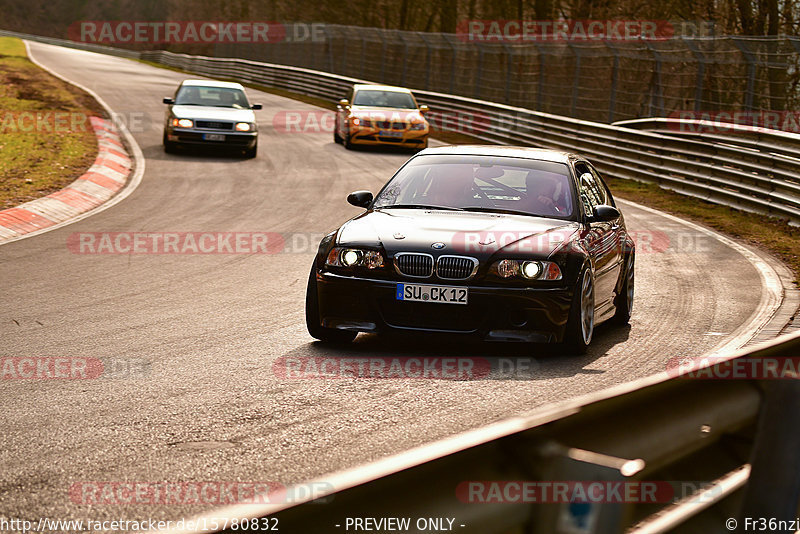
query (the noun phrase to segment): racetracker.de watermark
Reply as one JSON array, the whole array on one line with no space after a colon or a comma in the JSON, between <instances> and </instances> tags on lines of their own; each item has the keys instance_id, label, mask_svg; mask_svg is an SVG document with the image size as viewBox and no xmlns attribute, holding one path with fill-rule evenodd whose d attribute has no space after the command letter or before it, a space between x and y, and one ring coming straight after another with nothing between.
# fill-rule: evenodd
<instances>
[{"instance_id":1,"label":"racetracker.de watermark","mask_svg":"<svg viewBox=\"0 0 800 534\"><path fill-rule=\"evenodd\" d=\"M114 21L78 21L69 26L67 33L69 39L76 42L114 45L123 44L208 44L225 43L248 44L266 44L286 42L309 42L318 43L325 42L324 23L294 23L288 24L272 21L137 21L116 20Z\"/></svg>"},{"instance_id":2,"label":"racetracker.de watermark","mask_svg":"<svg viewBox=\"0 0 800 534\"><path fill-rule=\"evenodd\" d=\"M332 133L336 130L337 112L325 110L281 110L274 115L272 124L275 131L282 134L309 134ZM460 133L466 135L472 135L490 130L491 119L487 114L464 112L431 110L424 115L430 126L430 130L434 132L441 132ZM373 127L377 130L384 129L392 129L392 124L399 122L409 122L415 120L420 113L416 111L394 111L390 112L374 111L362 111L358 113L359 126Z\"/></svg>"},{"instance_id":3,"label":"racetracker.de watermark","mask_svg":"<svg viewBox=\"0 0 800 534\"><path fill-rule=\"evenodd\" d=\"M773 110L749 111L745 110L723 111L695 111L683 110L670 113L667 125L670 130L685 133L709 133L732 134L744 134L762 129L770 129L793 133L800 133L800 112L795 111Z\"/></svg>"},{"instance_id":4,"label":"racetracker.de watermark","mask_svg":"<svg viewBox=\"0 0 800 534\"><path fill-rule=\"evenodd\" d=\"M150 369L150 362L144 359L129 357L97 358L91 357L0 357L0 380L72 380L95 379L139 378L149 375Z\"/></svg>"},{"instance_id":5,"label":"racetracker.de watermark","mask_svg":"<svg viewBox=\"0 0 800 534\"><path fill-rule=\"evenodd\" d=\"M521 43L530 42L571 42L661 40L672 39L676 33L675 27L672 22L665 20L625 20L621 19L605 20L592 19L532 20L497 20L463 20L457 25L456 34L462 41L469 42Z\"/></svg>"},{"instance_id":6,"label":"racetracker.de watermark","mask_svg":"<svg viewBox=\"0 0 800 534\"><path fill-rule=\"evenodd\" d=\"M675 357L668 360L666 370L669 376L683 379L722 380L753 379L760 380L800 379L800 357L746 357L731 359L724 357L709 356L693 357Z\"/></svg>"},{"instance_id":7,"label":"racetracker.de watermark","mask_svg":"<svg viewBox=\"0 0 800 534\"><path fill-rule=\"evenodd\" d=\"M186 255L241 254L267 254L315 252L324 234L319 233L235 232L80 232L69 235L67 239L67 249L74 254L110 255L121 254L153 255L168 254Z\"/></svg>"},{"instance_id":8,"label":"racetracker.de watermark","mask_svg":"<svg viewBox=\"0 0 800 534\"><path fill-rule=\"evenodd\" d=\"M710 482L688 481L618 481L566 480L534 481L524 480L480 480L460 482L455 490L456 496L461 502L469 504L491 504L495 503L518 504L547 503L669 503L688 498L714 487ZM718 492L712 491L704 493L703 498L713 502Z\"/></svg>"},{"instance_id":9,"label":"racetracker.de watermark","mask_svg":"<svg viewBox=\"0 0 800 534\"><path fill-rule=\"evenodd\" d=\"M69 489L70 500L76 504L105 505L180 505L195 504L218 505L248 504L291 503L312 500L323 503L333 497L325 497L334 487L328 482L318 482L288 486L278 482L270 481L243 482L237 481L164 481L152 482L130 481L86 481L72 484Z\"/></svg>"}]
</instances>

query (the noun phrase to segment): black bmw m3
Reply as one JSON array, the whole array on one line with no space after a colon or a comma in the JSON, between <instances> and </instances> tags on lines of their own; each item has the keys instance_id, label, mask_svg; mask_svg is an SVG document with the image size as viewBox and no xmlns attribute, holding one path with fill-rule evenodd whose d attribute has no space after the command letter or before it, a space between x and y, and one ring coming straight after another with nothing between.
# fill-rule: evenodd
<instances>
[{"instance_id":1,"label":"black bmw m3","mask_svg":"<svg viewBox=\"0 0 800 534\"><path fill-rule=\"evenodd\" d=\"M627 324L633 307L635 247L609 189L591 163L577 155L556 151L524 148L462 145L426 149L406 162L376 196L367 191L353 192L346 200L367 210L323 238L309 276L306 298L306 321L310 335L325 342L351 342L359 332L422 331L474 336L486 340L565 344L573 352L583 353L591 341L595 324L610 319Z\"/></svg>"}]
</instances>

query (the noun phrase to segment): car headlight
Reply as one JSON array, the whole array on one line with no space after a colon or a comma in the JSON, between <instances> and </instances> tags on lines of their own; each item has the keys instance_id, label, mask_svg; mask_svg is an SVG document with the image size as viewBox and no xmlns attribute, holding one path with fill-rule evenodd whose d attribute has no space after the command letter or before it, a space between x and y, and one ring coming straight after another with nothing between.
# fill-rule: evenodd
<instances>
[{"instance_id":1,"label":"car headlight","mask_svg":"<svg viewBox=\"0 0 800 534\"><path fill-rule=\"evenodd\" d=\"M192 128L194 124L192 120L188 119L182 119L174 118L172 121L172 126L175 127L188 128Z\"/></svg>"},{"instance_id":2,"label":"car headlight","mask_svg":"<svg viewBox=\"0 0 800 534\"><path fill-rule=\"evenodd\" d=\"M504 259L497 262L493 265L491 271L498 276L505 279L515 277L519 277L530 280L560 280L562 277L561 269L556 263L548 261Z\"/></svg>"},{"instance_id":3,"label":"car headlight","mask_svg":"<svg viewBox=\"0 0 800 534\"><path fill-rule=\"evenodd\" d=\"M409 128L411 130L424 130L426 126L426 122L412 122Z\"/></svg>"},{"instance_id":4,"label":"car headlight","mask_svg":"<svg viewBox=\"0 0 800 534\"><path fill-rule=\"evenodd\" d=\"M250 123L242 122L240 122L235 124L235 130L237 131L244 132L248 132L254 130L254 126Z\"/></svg>"},{"instance_id":5,"label":"car headlight","mask_svg":"<svg viewBox=\"0 0 800 534\"><path fill-rule=\"evenodd\" d=\"M360 118L357 117L352 119L352 124L356 126L367 127L372 127L372 121L368 119Z\"/></svg>"},{"instance_id":6,"label":"car headlight","mask_svg":"<svg viewBox=\"0 0 800 534\"><path fill-rule=\"evenodd\" d=\"M334 247L329 251L326 261L326 265L340 267L363 267L371 270L384 267L385 263L383 255L377 251L338 247Z\"/></svg>"}]
</instances>

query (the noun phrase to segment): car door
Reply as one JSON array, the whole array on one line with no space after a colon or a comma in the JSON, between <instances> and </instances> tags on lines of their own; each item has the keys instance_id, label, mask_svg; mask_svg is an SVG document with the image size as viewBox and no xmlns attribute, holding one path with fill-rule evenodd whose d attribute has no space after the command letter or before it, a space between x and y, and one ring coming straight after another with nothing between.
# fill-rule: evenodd
<instances>
[{"instance_id":1,"label":"car door","mask_svg":"<svg viewBox=\"0 0 800 534\"><path fill-rule=\"evenodd\" d=\"M619 233L620 221L593 221L594 207L612 202L608 197L605 187L599 181L599 175L585 162L578 161L575 165L575 170L578 177L580 197L588 227L588 231L585 243L595 265L595 306L601 313L613 306L613 300L621 266L621 257L619 243Z\"/></svg>"}]
</instances>

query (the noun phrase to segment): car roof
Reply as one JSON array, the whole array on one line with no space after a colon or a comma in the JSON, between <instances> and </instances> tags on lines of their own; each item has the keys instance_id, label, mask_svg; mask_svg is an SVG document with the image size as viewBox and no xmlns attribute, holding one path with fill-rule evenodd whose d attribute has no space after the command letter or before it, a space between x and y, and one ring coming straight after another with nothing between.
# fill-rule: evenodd
<instances>
[{"instance_id":1,"label":"car roof","mask_svg":"<svg viewBox=\"0 0 800 534\"><path fill-rule=\"evenodd\" d=\"M428 155L478 155L508 157L531 159L560 163L567 163L576 159L584 159L573 153L557 150L515 146L481 145L449 145L445 146L428 148L420 152L417 156Z\"/></svg>"},{"instance_id":2,"label":"car roof","mask_svg":"<svg viewBox=\"0 0 800 534\"><path fill-rule=\"evenodd\" d=\"M395 86L374 84L355 84L354 87L355 91L362 90L379 90L395 92L408 93L410 94L412 92L407 88L399 87Z\"/></svg>"},{"instance_id":3,"label":"car roof","mask_svg":"<svg viewBox=\"0 0 800 534\"><path fill-rule=\"evenodd\" d=\"M229 82L209 80L199 80L191 79L189 80L185 80L180 84L183 86L198 86L205 87L228 88L239 89L244 90L244 88L241 84L233 82Z\"/></svg>"}]
</instances>

